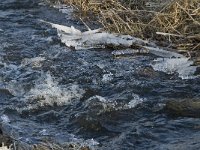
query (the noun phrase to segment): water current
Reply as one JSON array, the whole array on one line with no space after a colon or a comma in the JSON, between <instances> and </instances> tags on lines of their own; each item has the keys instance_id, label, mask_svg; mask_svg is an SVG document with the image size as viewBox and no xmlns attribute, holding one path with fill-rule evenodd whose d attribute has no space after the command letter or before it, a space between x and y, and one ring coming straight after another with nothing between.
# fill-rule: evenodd
<instances>
[{"instance_id":1,"label":"water current","mask_svg":"<svg viewBox=\"0 0 200 150\"><path fill-rule=\"evenodd\" d=\"M72 148L77 149L86 146L91 149L114 150L142 149L169 150L178 149L182 150L200 149L200 119L189 117L173 117L167 114L163 109L167 101L175 99L200 99L200 80L198 76L187 78L188 74L184 75L184 71L176 73L176 69L169 69L167 67L174 67L183 63L175 63L176 60L170 61L163 60L164 64L164 70L162 66L162 59L159 59L159 64L155 64L156 56L146 54L121 57L113 57L111 50L107 49L74 50L67 47L60 42L55 29L39 20L43 20L69 26L72 25L82 30L86 30L84 24L71 16L71 8L67 7L61 11L57 8L47 5L41 1L37 0L0 0L0 117L0 126L3 133L12 138L15 142L28 147L24 149L29 149L31 145L42 143L55 143L64 149ZM183 67L188 67L188 65L183 65ZM182 68L178 66L178 71ZM171 66L165 62L172 64Z\"/></svg>"}]
</instances>

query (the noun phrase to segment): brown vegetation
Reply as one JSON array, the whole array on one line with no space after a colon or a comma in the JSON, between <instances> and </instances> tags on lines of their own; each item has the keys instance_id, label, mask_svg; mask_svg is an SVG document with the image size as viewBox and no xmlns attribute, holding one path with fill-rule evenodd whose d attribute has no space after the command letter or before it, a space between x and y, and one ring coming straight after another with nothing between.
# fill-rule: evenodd
<instances>
[{"instance_id":1,"label":"brown vegetation","mask_svg":"<svg viewBox=\"0 0 200 150\"><path fill-rule=\"evenodd\" d=\"M69 3L77 8L82 15L91 14L91 13L97 15L98 20L104 27L107 31L131 35L146 39L156 40L161 44L165 41L164 43L170 43L170 46L179 50L200 50L200 0L145 0L82 0L63 0L64 3Z\"/></svg>"}]
</instances>

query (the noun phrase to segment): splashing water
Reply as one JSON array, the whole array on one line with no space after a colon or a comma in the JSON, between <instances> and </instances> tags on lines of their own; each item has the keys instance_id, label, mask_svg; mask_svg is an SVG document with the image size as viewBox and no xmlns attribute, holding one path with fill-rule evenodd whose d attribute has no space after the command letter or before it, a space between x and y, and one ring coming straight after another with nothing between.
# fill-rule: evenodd
<instances>
[{"instance_id":1,"label":"splashing water","mask_svg":"<svg viewBox=\"0 0 200 150\"><path fill-rule=\"evenodd\" d=\"M136 94L132 94L133 98L129 103L124 106L125 108L129 109L133 108L139 104L146 100L146 99L141 98Z\"/></svg>"},{"instance_id":2,"label":"splashing water","mask_svg":"<svg viewBox=\"0 0 200 150\"><path fill-rule=\"evenodd\" d=\"M85 107L89 110L90 109L98 112L97 114L99 114L110 111L114 111L125 110L130 109L135 107L139 104L145 101L145 99L138 97L140 96L136 94L132 94L133 98L134 99L132 99L127 103L122 102L112 101L104 97L97 95L94 96L89 98L86 102L86 103ZM96 108L98 108L98 106L102 108L99 110L98 111ZM93 110L94 108L96 109L97 110Z\"/></svg>"},{"instance_id":3,"label":"splashing water","mask_svg":"<svg viewBox=\"0 0 200 150\"><path fill-rule=\"evenodd\" d=\"M63 86L59 86L57 81L54 80L50 74L50 73L45 74L42 79L35 83L35 87L29 91L29 92L25 97L26 100L31 101L38 100L41 106L45 105L49 105L51 106L55 104L59 105L60 106L67 104L68 104L73 100L80 99L83 95L86 92L82 89L78 87L80 86L74 84L67 87Z\"/></svg>"},{"instance_id":4,"label":"splashing water","mask_svg":"<svg viewBox=\"0 0 200 150\"><path fill-rule=\"evenodd\" d=\"M16 149L30 149L37 145L36 149L42 149L45 145L50 143L51 149L58 146L61 149L161 149L175 149L182 147L186 149L199 149L199 135L198 131L200 122L199 118L196 119L189 117L172 118L165 114L164 105L169 98L179 99L188 98L199 98L200 82L198 77L192 80L183 80L180 78L194 78L193 71L196 69L192 65L191 61L179 54L167 51L147 42L139 40L133 37L108 34L99 29L84 32L86 27L80 22L71 17L71 7L60 6L55 8L50 8L46 5L41 3L37 5L37 1L26 0L22 1L16 0L0 1L0 15L6 16L0 18L0 40L0 98L1 108L0 122L2 123L1 130L7 136L11 137L16 145ZM98 48L108 44L120 45L125 42L125 46L134 43L144 46L144 51L130 50L115 51L111 54L110 49L92 49L88 50L88 48ZM59 24L49 24L62 31L58 32L45 24L37 20L46 20L50 22L54 22ZM64 44L74 45L79 49L86 49L79 51L74 51L64 46ZM94 29L100 27L92 22L87 25ZM121 55L129 56L130 53L134 57L112 57L112 55L116 56ZM156 60L152 63L155 56L166 58ZM165 75L162 71L173 75ZM67 25L62 27L60 24ZM60 32L60 40L58 35ZM149 65L153 66L154 70Z\"/></svg>"},{"instance_id":5,"label":"splashing water","mask_svg":"<svg viewBox=\"0 0 200 150\"><path fill-rule=\"evenodd\" d=\"M102 82L108 82L112 80L113 79L113 75L110 71L110 73L106 74L103 75Z\"/></svg>"}]
</instances>

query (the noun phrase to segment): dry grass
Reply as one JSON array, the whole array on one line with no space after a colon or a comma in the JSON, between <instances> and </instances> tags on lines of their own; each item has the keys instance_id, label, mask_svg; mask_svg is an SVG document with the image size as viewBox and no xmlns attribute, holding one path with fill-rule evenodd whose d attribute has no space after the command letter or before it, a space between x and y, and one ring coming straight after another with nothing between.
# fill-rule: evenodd
<instances>
[{"instance_id":1,"label":"dry grass","mask_svg":"<svg viewBox=\"0 0 200 150\"><path fill-rule=\"evenodd\" d=\"M159 0L151 0L147 1L143 0L63 0L63 2L68 3L74 6L80 11L82 15L93 14L98 17L98 21L102 24L107 31L131 35L146 39L156 40L161 43L166 40L168 44L170 43L173 48L185 50L199 50L200 48L200 0L162 0L158 3Z\"/></svg>"}]
</instances>

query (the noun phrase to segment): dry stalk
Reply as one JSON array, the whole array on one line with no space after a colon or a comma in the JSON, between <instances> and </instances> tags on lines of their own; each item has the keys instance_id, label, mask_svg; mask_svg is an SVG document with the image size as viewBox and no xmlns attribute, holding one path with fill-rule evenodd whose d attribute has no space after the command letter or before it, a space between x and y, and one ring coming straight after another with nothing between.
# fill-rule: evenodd
<instances>
[{"instance_id":1,"label":"dry stalk","mask_svg":"<svg viewBox=\"0 0 200 150\"><path fill-rule=\"evenodd\" d=\"M154 0L145 1L145 0L136 1L138 0L89 0L63 0L66 2L76 6L82 14L91 14L91 12L97 16L98 16L99 21L104 27L107 31L112 32L127 34L143 38L150 38L154 40L165 40L170 39L173 45L177 45L176 48L180 48L177 46L180 44L189 43L190 46L186 45L185 48L188 49L199 50L200 34L200 0L161 0L165 2L157 4ZM164 33L159 35L155 33L157 32Z\"/></svg>"}]
</instances>

